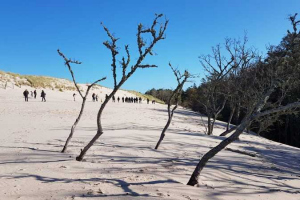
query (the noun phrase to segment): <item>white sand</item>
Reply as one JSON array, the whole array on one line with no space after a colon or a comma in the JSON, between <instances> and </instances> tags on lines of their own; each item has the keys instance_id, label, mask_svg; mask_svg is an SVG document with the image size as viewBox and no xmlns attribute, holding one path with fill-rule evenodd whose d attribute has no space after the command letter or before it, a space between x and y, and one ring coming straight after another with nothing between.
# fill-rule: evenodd
<instances>
[{"instance_id":1,"label":"white sand","mask_svg":"<svg viewBox=\"0 0 300 200\"><path fill-rule=\"evenodd\" d=\"M107 88L91 91L84 114L77 128L68 150L65 154L60 153L71 126L76 118L81 104L79 94L75 103L71 92L63 92L47 90L46 103L41 102L39 89L38 99L29 98L29 102L24 102L22 93L25 87L12 89L0 89L0 148L1 152L0 163L0 199L6 200L15 199L102 199L208 199L212 200L227 199L262 199L283 200L300 199L300 153L299 149L269 141L265 139L251 135L244 134L240 140L228 147L257 154L257 158L226 150L220 153L208 163L207 167L203 170L199 187L185 186L201 156L220 141L222 137L204 135L200 116L188 110L179 109L174 116L173 121L159 150L153 149L167 120L166 106L157 104L145 104L109 103L104 111L103 118L104 134L88 152L83 162L79 162L74 159L96 132L96 115L101 102L91 102L91 93L97 92L103 100L105 94L109 92ZM215 132L216 135L222 132L225 124L218 122ZM124 91L116 95L131 95Z\"/></svg>"}]
</instances>

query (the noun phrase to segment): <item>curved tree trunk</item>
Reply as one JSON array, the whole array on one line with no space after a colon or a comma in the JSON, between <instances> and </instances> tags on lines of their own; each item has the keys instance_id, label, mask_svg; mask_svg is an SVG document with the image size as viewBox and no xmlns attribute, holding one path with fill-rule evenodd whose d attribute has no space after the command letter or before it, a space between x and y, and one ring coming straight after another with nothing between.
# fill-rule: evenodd
<instances>
[{"instance_id":1,"label":"curved tree trunk","mask_svg":"<svg viewBox=\"0 0 300 200\"><path fill-rule=\"evenodd\" d=\"M75 129L81 117L85 106L86 98L85 96L83 99L83 101L81 107L80 112L76 120L72 126L71 129L71 131L66 141L62 151L60 152L64 153L66 152L68 145L73 136Z\"/></svg>"},{"instance_id":2,"label":"curved tree trunk","mask_svg":"<svg viewBox=\"0 0 300 200\"><path fill-rule=\"evenodd\" d=\"M77 162L78 161L82 161L86 153L89 149L97 140L103 133L103 130L101 122L101 116L106 105L109 101L115 94L122 84L121 82L121 84L117 86L109 96L105 99L98 112L97 117L97 132L95 136L92 139L81 151L80 155L76 157Z\"/></svg>"},{"instance_id":3,"label":"curved tree trunk","mask_svg":"<svg viewBox=\"0 0 300 200\"><path fill-rule=\"evenodd\" d=\"M162 131L160 138L157 144L156 145L155 149L158 149L159 146L163 139L164 139L166 130L167 130L171 122L174 112L177 107L177 104L172 110L171 112L170 107L171 107L169 102L168 107L168 119L167 123Z\"/></svg>"},{"instance_id":4,"label":"curved tree trunk","mask_svg":"<svg viewBox=\"0 0 300 200\"><path fill-rule=\"evenodd\" d=\"M97 119L97 124L99 124L101 125L98 125L98 129L96 134L92 139L81 151L80 155L77 157L76 158L77 161L82 161L82 160L86 153L89 149L103 133L103 129L101 123L101 117L103 110L105 106L105 104L102 104L100 109L98 113L98 117L96 117L100 119L98 121ZM106 101L108 100L105 100L106 104L107 103Z\"/></svg>"},{"instance_id":5,"label":"curved tree trunk","mask_svg":"<svg viewBox=\"0 0 300 200\"><path fill-rule=\"evenodd\" d=\"M187 71L185 71L183 76L181 76L179 71L173 68L171 64L169 62L169 65L177 79L178 84L176 88L172 93L172 94L168 100L168 119L167 123L162 131L160 138L156 145L155 149L158 149L165 136L165 133L171 123L174 112L178 106L179 99L180 93L181 95L182 88L185 82L186 82L190 75L189 74ZM173 98L175 98L175 105L171 111L171 103ZM182 81L179 80L183 77L184 77Z\"/></svg>"},{"instance_id":6,"label":"curved tree trunk","mask_svg":"<svg viewBox=\"0 0 300 200\"><path fill-rule=\"evenodd\" d=\"M229 137L224 140L219 144L215 147L209 151L203 156L198 164L195 169L188 183L186 184L189 185L193 186L197 184L198 184L200 174L202 170L206 165L209 160L210 159L212 158L218 153L231 143L236 140L239 136L249 124L250 120L247 120L242 123L242 124L238 126L237 130Z\"/></svg>"},{"instance_id":7,"label":"curved tree trunk","mask_svg":"<svg viewBox=\"0 0 300 200\"><path fill-rule=\"evenodd\" d=\"M163 140L165 136L165 133L169 126L171 122L171 118L169 118L166 125L165 126L161 134L160 138L155 147L155 149L159 149L158 148L160 144Z\"/></svg>"}]
</instances>

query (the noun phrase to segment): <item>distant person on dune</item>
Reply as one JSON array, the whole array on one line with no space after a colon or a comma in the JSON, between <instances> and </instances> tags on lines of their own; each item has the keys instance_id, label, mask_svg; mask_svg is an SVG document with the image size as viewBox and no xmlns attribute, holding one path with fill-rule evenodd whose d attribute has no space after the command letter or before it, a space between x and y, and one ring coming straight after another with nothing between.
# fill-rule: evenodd
<instances>
[{"instance_id":1,"label":"distant person on dune","mask_svg":"<svg viewBox=\"0 0 300 200\"><path fill-rule=\"evenodd\" d=\"M120 97L117 98L118 104L120 100Z\"/></svg>"},{"instance_id":2,"label":"distant person on dune","mask_svg":"<svg viewBox=\"0 0 300 200\"><path fill-rule=\"evenodd\" d=\"M42 99L42 103L43 101L46 102L45 96L46 98L46 94L42 89L41 95Z\"/></svg>"},{"instance_id":3,"label":"distant person on dune","mask_svg":"<svg viewBox=\"0 0 300 200\"><path fill-rule=\"evenodd\" d=\"M149 98L147 98L147 104L149 104Z\"/></svg>"},{"instance_id":4,"label":"distant person on dune","mask_svg":"<svg viewBox=\"0 0 300 200\"><path fill-rule=\"evenodd\" d=\"M122 97L122 101L124 104L124 97Z\"/></svg>"},{"instance_id":5,"label":"distant person on dune","mask_svg":"<svg viewBox=\"0 0 300 200\"><path fill-rule=\"evenodd\" d=\"M29 102L28 101L29 90L28 92L27 88L23 93L24 97L25 97L25 101Z\"/></svg>"},{"instance_id":6,"label":"distant person on dune","mask_svg":"<svg viewBox=\"0 0 300 200\"><path fill-rule=\"evenodd\" d=\"M36 100L37 93L35 89L34 92L34 97Z\"/></svg>"},{"instance_id":7,"label":"distant person on dune","mask_svg":"<svg viewBox=\"0 0 300 200\"><path fill-rule=\"evenodd\" d=\"M93 92L92 97L93 103L95 100L95 92L94 94Z\"/></svg>"},{"instance_id":8,"label":"distant person on dune","mask_svg":"<svg viewBox=\"0 0 300 200\"><path fill-rule=\"evenodd\" d=\"M74 100L75 102L75 98L76 94L74 92L73 95Z\"/></svg>"}]
</instances>

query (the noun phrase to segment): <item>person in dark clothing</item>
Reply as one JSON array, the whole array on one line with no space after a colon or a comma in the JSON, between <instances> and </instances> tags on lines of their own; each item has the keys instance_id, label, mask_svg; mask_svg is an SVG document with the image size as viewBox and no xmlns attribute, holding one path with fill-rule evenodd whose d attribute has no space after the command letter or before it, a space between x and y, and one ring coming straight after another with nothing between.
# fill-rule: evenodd
<instances>
[{"instance_id":1,"label":"person in dark clothing","mask_svg":"<svg viewBox=\"0 0 300 200\"><path fill-rule=\"evenodd\" d=\"M115 96L113 96L112 99L113 102L115 102Z\"/></svg>"},{"instance_id":2,"label":"person in dark clothing","mask_svg":"<svg viewBox=\"0 0 300 200\"><path fill-rule=\"evenodd\" d=\"M118 104L120 100L120 97L117 98Z\"/></svg>"},{"instance_id":3,"label":"person in dark clothing","mask_svg":"<svg viewBox=\"0 0 300 200\"><path fill-rule=\"evenodd\" d=\"M143 102L142 101L142 98L140 96L139 98L139 103Z\"/></svg>"},{"instance_id":4,"label":"person in dark clothing","mask_svg":"<svg viewBox=\"0 0 300 200\"><path fill-rule=\"evenodd\" d=\"M36 100L37 93L35 89L34 92L34 97Z\"/></svg>"},{"instance_id":5,"label":"person in dark clothing","mask_svg":"<svg viewBox=\"0 0 300 200\"><path fill-rule=\"evenodd\" d=\"M94 94L93 92L92 97L93 103L95 100L95 92Z\"/></svg>"},{"instance_id":6,"label":"person in dark clothing","mask_svg":"<svg viewBox=\"0 0 300 200\"><path fill-rule=\"evenodd\" d=\"M149 98L147 98L147 104L149 104Z\"/></svg>"},{"instance_id":7,"label":"person in dark clothing","mask_svg":"<svg viewBox=\"0 0 300 200\"><path fill-rule=\"evenodd\" d=\"M27 88L23 93L24 97L25 97L25 101L29 102L28 101L29 90L28 92Z\"/></svg>"},{"instance_id":8,"label":"person in dark clothing","mask_svg":"<svg viewBox=\"0 0 300 200\"><path fill-rule=\"evenodd\" d=\"M73 95L74 100L75 102L75 98L76 94L74 92Z\"/></svg>"},{"instance_id":9,"label":"person in dark clothing","mask_svg":"<svg viewBox=\"0 0 300 200\"><path fill-rule=\"evenodd\" d=\"M42 89L41 95L42 99L42 103L43 101L46 102L45 96L46 98L46 94Z\"/></svg>"},{"instance_id":10,"label":"person in dark clothing","mask_svg":"<svg viewBox=\"0 0 300 200\"><path fill-rule=\"evenodd\" d=\"M122 101L124 104L124 97L122 97Z\"/></svg>"},{"instance_id":11,"label":"person in dark clothing","mask_svg":"<svg viewBox=\"0 0 300 200\"><path fill-rule=\"evenodd\" d=\"M98 102L98 95L95 96L97 97L95 97L97 102Z\"/></svg>"}]
</instances>

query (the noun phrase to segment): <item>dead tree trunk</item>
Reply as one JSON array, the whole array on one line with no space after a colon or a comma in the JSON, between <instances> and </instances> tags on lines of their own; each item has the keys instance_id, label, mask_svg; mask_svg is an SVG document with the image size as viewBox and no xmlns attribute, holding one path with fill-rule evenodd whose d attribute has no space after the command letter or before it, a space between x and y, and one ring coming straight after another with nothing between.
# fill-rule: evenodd
<instances>
[{"instance_id":1,"label":"dead tree trunk","mask_svg":"<svg viewBox=\"0 0 300 200\"><path fill-rule=\"evenodd\" d=\"M218 145L209 151L203 156L198 164L195 169L190 179L187 184L188 185L194 186L194 185L198 184L199 177L201 172L206 165L208 161L221 151L228 145L234 141L235 141L248 125L249 121L250 120L247 120L240 125L239 125L236 131L229 137L224 140Z\"/></svg>"},{"instance_id":2,"label":"dead tree trunk","mask_svg":"<svg viewBox=\"0 0 300 200\"><path fill-rule=\"evenodd\" d=\"M73 136L75 129L78 123L79 122L83 112L85 106L86 98L83 98L82 104L81 107L79 114L71 128L71 131L67 139L63 148L61 152L63 153L66 152L68 145Z\"/></svg>"},{"instance_id":3,"label":"dead tree trunk","mask_svg":"<svg viewBox=\"0 0 300 200\"><path fill-rule=\"evenodd\" d=\"M81 62L69 59L67 59L63 53L58 49L58 54L65 60L65 64L66 64L71 74L75 87L80 95L83 101L82 102L81 108L79 114L71 128L71 131L69 135L61 152L63 153L66 152L68 145L73 136L75 129L81 117L84 110L85 105L87 97L91 88L97 83L106 79L106 77L100 79L94 82L90 85L88 85L85 95L84 97L75 79L73 71L71 67L70 63L79 64L81 64Z\"/></svg>"},{"instance_id":4,"label":"dead tree trunk","mask_svg":"<svg viewBox=\"0 0 300 200\"><path fill-rule=\"evenodd\" d=\"M148 54L153 55L152 49L156 45L158 41L165 39L165 31L167 27L168 21L167 19L164 24L160 24L159 30L156 28L158 24L158 19L164 15L160 14L155 16L155 18L150 28L144 28L142 24L138 25L137 41L138 45L139 56L135 64L131 67L130 71L126 74L126 70L130 63L130 59L129 46L126 44L125 49L127 56L127 60L123 57L120 63L122 68L122 77L119 83L117 83L117 75L116 71L117 67L117 61L116 57L118 53L118 47L116 46L116 42L118 39L113 36L108 29L104 25L103 27L111 41L105 41L103 44L111 51L112 59L112 65L111 63L113 74L114 84L114 88L110 95L105 99L98 112L97 117L97 133L92 139L81 151L80 155L76 157L76 161L81 161L84 157L86 153L103 133L103 130L101 122L101 117L104 109L110 98L112 98L118 90L133 73L139 68L146 68L157 67L156 65L142 64L142 62ZM142 35L145 34L150 34L152 37L152 41L147 42L148 46L146 46L146 42Z\"/></svg>"},{"instance_id":5,"label":"dead tree trunk","mask_svg":"<svg viewBox=\"0 0 300 200\"><path fill-rule=\"evenodd\" d=\"M155 149L158 149L159 146L163 140L165 136L165 133L169 126L171 122L174 112L177 107L177 105L175 105L175 106L172 110L172 112L170 108L171 106L169 102L168 104L168 119L167 123L162 131L160 138L155 147Z\"/></svg>"},{"instance_id":6,"label":"dead tree trunk","mask_svg":"<svg viewBox=\"0 0 300 200\"><path fill-rule=\"evenodd\" d=\"M172 119L174 112L178 106L179 100L180 95L184 84L190 76L190 74L186 71L182 76L179 70L173 68L171 64L169 62L169 65L171 68L177 80L177 84L178 84L176 88L172 93L172 94L168 100L168 119L167 123L162 131L160 138L156 145L155 149L158 149L159 146L163 139L164 139L166 130L167 130L172 120ZM172 99L175 99L175 105L171 111L171 107Z\"/></svg>"},{"instance_id":7,"label":"dead tree trunk","mask_svg":"<svg viewBox=\"0 0 300 200\"><path fill-rule=\"evenodd\" d=\"M112 93L106 98L101 106L97 116L97 125L98 129L96 134L92 139L81 151L80 155L76 157L76 160L81 162L86 153L90 148L97 140L103 133L103 130L101 120L101 116L106 105L109 101L115 94L119 88L116 89L114 89Z\"/></svg>"}]
</instances>

